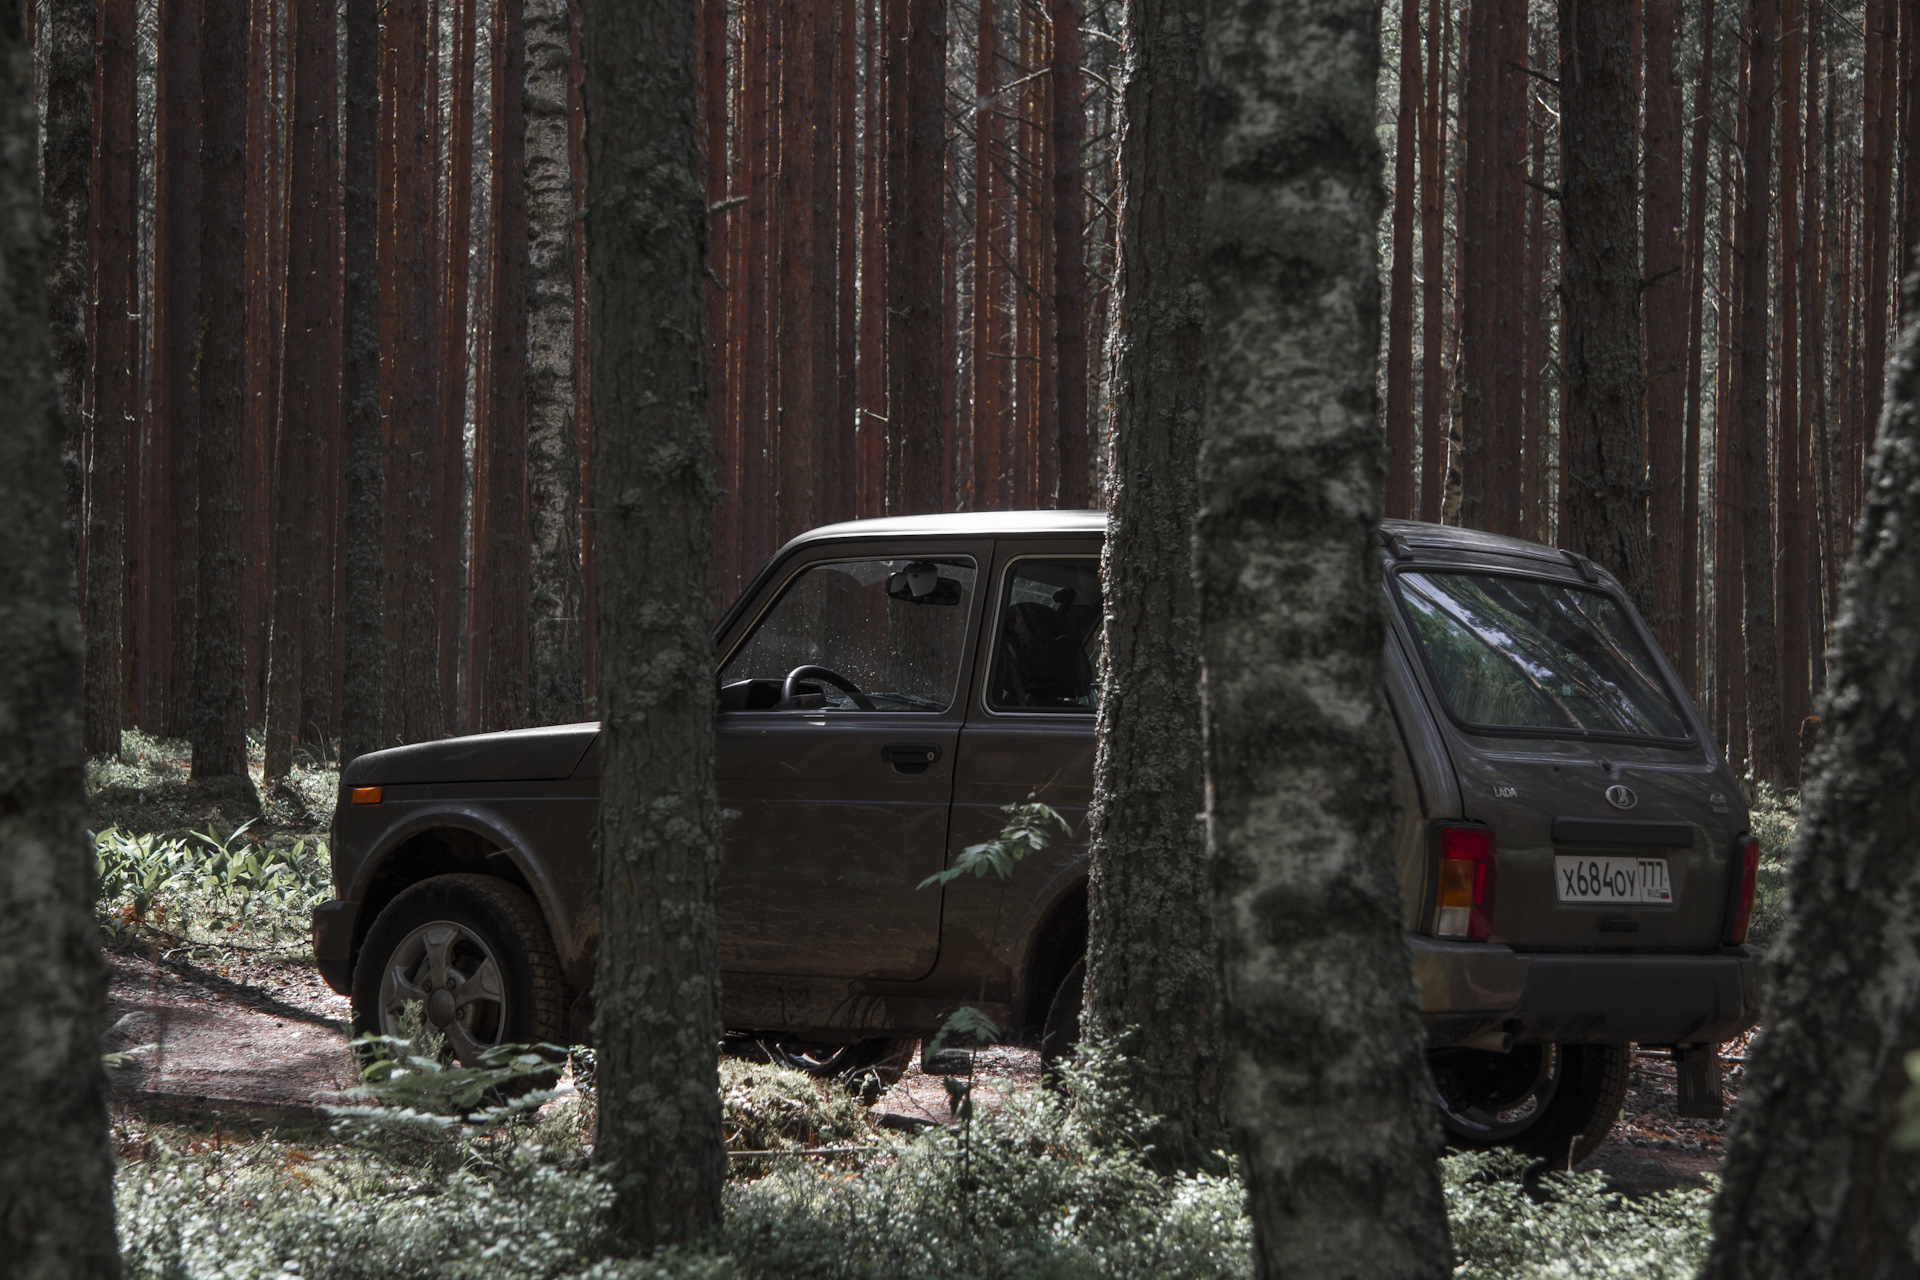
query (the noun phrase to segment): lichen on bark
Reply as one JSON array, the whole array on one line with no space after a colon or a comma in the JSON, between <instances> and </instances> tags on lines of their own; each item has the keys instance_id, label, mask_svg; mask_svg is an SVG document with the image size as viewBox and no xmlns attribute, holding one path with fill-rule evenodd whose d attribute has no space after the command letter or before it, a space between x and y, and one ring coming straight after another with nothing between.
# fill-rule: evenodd
<instances>
[{"instance_id":1,"label":"lichen on bark","mask_svg":"<svg viewBox=\"0 0 1920 1280\"><path fill-rule=\"evenodd\" d=\"M1886 403L1829 658L1830 683L1821 713L1826 742L1814 764L1788 872L1789 918L1771 953L1765 1030L1748 1070L1737 1128L1713 1218L1714 1242L1704 1274L1710 1280L1809 1280L1913 1276L1920 1268L1920 1154L1892 1140L1910 1083L1905 1058L1920 1041L1920 750L1920 318L1919 275L1907 283L1908 326L1888 369Z\"/></svg>"},{"instance_id":2,"label":"lichen on bark","mask_svg":"<svg viewBox=\"0 0 1920 1280\"><path fill-rule=\"evenodd\" d=\"M1452 1267L1437 1166L1439 1142L1401 922L1390 781L1390 723L1382 692L1384 619L1375 536L1383 485L1382 440L1374 408L1379 316L1374 237L1383 200L1373 109L1379 54L1377 5L1358 0L1216 0L1209 12L1206 67L1218 148L1204 207L1202 276L1208 289L1207 401L1194 558L1200 593L1208 832L1224 997L1225 1101L1246 1178L1259 1276L1444 1277Z\"/></svg>"}]
</instances>

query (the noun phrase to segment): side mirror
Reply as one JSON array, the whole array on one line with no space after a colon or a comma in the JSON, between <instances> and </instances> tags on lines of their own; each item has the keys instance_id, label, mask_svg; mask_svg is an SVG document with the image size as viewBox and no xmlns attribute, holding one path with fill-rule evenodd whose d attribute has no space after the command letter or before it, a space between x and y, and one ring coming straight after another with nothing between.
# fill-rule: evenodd
<instances>
[{"instance_id":1,"label":"side mirror","mask_svg":"<svg viewBox=\"0 0 1920 1280\"><path fill-rule=\"evenodd\" d=\"M938 566L928 562L911 562L904 569L888 574L886 591L889 598L906 603L927 605L956 606L961 602L961 585L953 579L940 577Z\"/></svg>"}]
</instances>

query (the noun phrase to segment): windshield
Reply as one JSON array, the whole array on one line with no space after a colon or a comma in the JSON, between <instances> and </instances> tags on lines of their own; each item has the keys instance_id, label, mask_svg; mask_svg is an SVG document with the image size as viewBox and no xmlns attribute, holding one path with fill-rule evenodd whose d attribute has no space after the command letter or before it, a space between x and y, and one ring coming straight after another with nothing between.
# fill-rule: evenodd
<instances>
[{"instance_id":1,"label":"windshield","mask_svg":"<svg viewBox=\"0 0 1920 1280\"><path fill-rule=\"evenodd\" d=\"M1446 702L1455 716L1473 725L1671 738L1690 737L1685 717L1657 673L1653 657L1619 604L1607 594L1554 582L1492 574L1402 572L1392 579Z\"/></svg>"}]
</instances>

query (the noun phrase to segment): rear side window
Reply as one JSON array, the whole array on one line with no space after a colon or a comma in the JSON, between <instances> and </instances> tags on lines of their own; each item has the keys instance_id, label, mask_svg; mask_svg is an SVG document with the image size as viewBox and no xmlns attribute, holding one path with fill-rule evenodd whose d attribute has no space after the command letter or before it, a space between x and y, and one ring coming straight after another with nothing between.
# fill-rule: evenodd
<instances>
[{"instance_id":1,"label":"rear side window","mask_svg":"<svg viewBox=\"0 0 1920 1280\"><path fill-rule=\"evenodd\" d=\"M1092 711L1097 707L1097 672L1100 637L1101 601L1098 561L1090 558L1035 559L1017 560L1008 570L1007 585L995 631L995 652L987 704L998 711Z\"/></svg>"},{"instance_id":2,"label":"rear side window","mask_svg":"<svg viewBox=\"0 0 1920 1280\"><path fill-rule=\"evenodd\" d=\"M1654 659L1622 607L1609 595L1556 582L1493 574L1401 572L1391 579L1443 697L1456 718L1478 726L1668 738L1690 737L1684 714L1655 669Z\"/></svg>"}]
</instances>

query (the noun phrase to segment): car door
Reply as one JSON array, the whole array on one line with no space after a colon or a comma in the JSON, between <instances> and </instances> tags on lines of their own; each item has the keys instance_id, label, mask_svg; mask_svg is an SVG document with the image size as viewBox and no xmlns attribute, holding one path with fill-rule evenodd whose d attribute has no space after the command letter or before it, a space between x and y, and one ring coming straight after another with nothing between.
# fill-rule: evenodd
<instances>
[{"instance_id":1,"label":"car door","mask_svg":"<svg viewBox=\"0 0 1920 1280\"><path fill-rule=\"evenodd\" d=\"M930 971L939 952L941 890L919 885L944 866L958 731L975 626L975 580L988 548L939 542L912 546L903 554L885 554L859 546L815 549L771 590L758 620L723 662L716 760L719 797L725 814L722 864L717 893L722 970L776 975L912 980Z\"/></svg>"}]
</instances>

